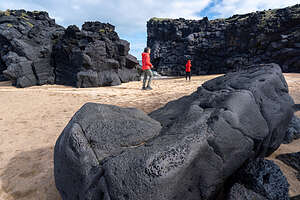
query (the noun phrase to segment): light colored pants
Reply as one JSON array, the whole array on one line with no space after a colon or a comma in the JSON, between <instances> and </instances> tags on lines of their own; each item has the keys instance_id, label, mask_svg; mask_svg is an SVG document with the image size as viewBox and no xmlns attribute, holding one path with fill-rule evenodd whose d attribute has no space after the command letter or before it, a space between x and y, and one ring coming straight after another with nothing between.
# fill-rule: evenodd
<instances>
[{"instance_id":1,"label":"light colored pants","mask_svg":"<svg viewBox=\"0 0 300 200\"><path fill-rule=\"evenodd\" d=\"M152 69L147 69L149 70L143 70L144 77L143 82L143 88L146 87L146 83L148 76L149 78L148 82L147 87L150 87L151 82L153 75L152 71L150 70Z\"/></svg>"}]
</instances>

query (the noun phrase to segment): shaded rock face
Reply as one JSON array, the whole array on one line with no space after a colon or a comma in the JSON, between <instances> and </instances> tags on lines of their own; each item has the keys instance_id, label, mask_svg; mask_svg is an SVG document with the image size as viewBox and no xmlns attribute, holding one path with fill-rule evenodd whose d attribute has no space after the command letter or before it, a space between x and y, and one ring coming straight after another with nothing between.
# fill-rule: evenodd
<instances>
[{"instance_id":1,"label":"shaded rock face","mask_svg":"<svg viewBox=\"0 0 300 200\"><path fill-rule=\"evenodd\" d=\"M187 59L192 59L192 73L198 75L203 74L226 73L230 71L237 71L249 65L273 62L279 64L282 68L283 72L300 72L300 62L298 58L300 53L300 4L295 6L282 9L264 11L241 15L235 15L226 19L219 19L209 21L206 17L202 20L166 19L153 18L147 22L147 27L148 37L147 44L152 49L151 54L151 59L153 64L159 72L165 75L182 75L185 71L185 66Z\"/></svg>"},{"instance_id":2,"label":"shaded rock face","mask_svg":"<svg viewBox=\"0 0 300 200\"><path fill-rule=\"evenodd\" d=\"M53 61L55 69L56 78L55 83L60 84L81 87L112 86L127 82L140 80L140 76L137 69L138 63L137 59L128 53L130 49L129 46L129 42L120 39L115 31L114 32L115 27L111 25L98 22L86 22L82 27L81 31L75 26L69 26L63 36L55 45L53 49Z\"/></svg>"},{"instance_id":3,"label":"shaded rock face","mask_svg":"<svg viewBox=\"0 0 300 200\"><path fill-rule=\"evenodd\" d=\"M289 166L293 168L298 171L297 178L300 182L300 152L296 152L298 153L282 154L277 156L276 158L280 160Z\"/></svg>"},{"instance_id":4,"label":"shaded rock face","mask_svg":"<svg viewBox=\"0 0 300 200\"><path fill-rule=\"evenodd\" d=\"M289 200L288 192L289 190L289 185L285 177L278 166L272 161L260 158L247 162L235 175L235 179L239 182L233 186L230 191L229 196L236 197L228 199L249 199L249 196L254 196L250 199L258 199L279 200L277 199L284 200ZM240 195L248 197L246 198L235 198ZM253 197L257 196L256 198Z\"/></svg>"},{"instance_id":5,"label":"shaded rock face","mask_svg":"<svg viewBox=\"0 0 300 200\"><path fill-rule=\"evenodd\" d=\"M268 199L260 195L249 189L248 189L242 185L238 183L237 183L232 186L228 195L226 198L226 200L260 200L266 200Z\"/></svg>"},{"instance_id":6,"label":"shaded rock face","mask_svg":"<svg viewBox=\"0 0 300 200\"><path fill-rule=\"evenodd\" d=\"M128 53L129 49L129 42L120 39L114 30L114 26L98 22L88 22L83 25L81 31L75 26L69 26L66 30L55 23L54 19L49 18L48 13L44 12L30 12L23 10L8 10L4 12L0 12L0 81L7 80L12 80L13 84L18 87L26 87L35 85L52 84L59 84L83 87L89 87L113 85L118 85L122 83L141 79L137 69L138 63L136 58Z\"/></svg>"},{"instance_id":7,"label":"shaded rock face","mask_svg":"<svg viewBox=\"0 0 300 200\"><path fill-rule=\"evenodd\" d=\"M46 12L28 12L24 10L13 10L0 13L0 80L11 79L16 87L26 87L34 85L53 84L55 77L53 70L53 68L50 63L53 42L64 32L64 28L56 24L54 20L50 18Z\"/></svg>"},{"instance_id":8,"label":"shaded rock face","mask_svg":"<svg viewBox=\"0 0 300 200\"><path fill-rule=\"evenodd\" d=\"M241 72L231 73L207 82L195 92L190 95L168 103L162 108L147 115L138 110L98 104L86 104L78 111L61 134L55 145L54 168L56 185L63 199L108 199L131 200L141 199L180 200L184 199L197 200L216 199L223 187L225 181L249 159L268 155L277 149L282 142L287 127L293 115L293 101L288 93L288 88L279 66L275 64L252 66Z\"/></svg>"}]
</instances>

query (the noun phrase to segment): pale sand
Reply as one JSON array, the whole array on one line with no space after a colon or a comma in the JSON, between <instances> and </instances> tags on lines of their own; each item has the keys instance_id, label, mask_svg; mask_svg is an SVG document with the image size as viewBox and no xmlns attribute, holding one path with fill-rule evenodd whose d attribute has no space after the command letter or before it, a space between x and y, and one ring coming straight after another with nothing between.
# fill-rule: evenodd
<instances>
[{"instance_id":1,"label":"pale sand","mask_svg":"<svg viewBox=\"0 0 300 200\"><path fill-rule=\"evenodd\" d=\"M143 110L148 113L162 106L166 103L170 101L191 93L197 89L203 82L217 76L202 76L198 77L194 77L190 83L184 79L176 79L154 80L153 85L154 90L150 91L141 91L141 82L133 82L113 87L109 87L80 89L62 86L54 85L39 86L21 89L10 86L8 82L4 82L0 83L0 200L56 200L60 199L59 195L55 187L53 173L53 148L57 138L76 111L86 102L93 102L107 104L112 104L125 107L136 107ZM300 183L295 177L295 171L276 159L276 163L279 164L291 184L290 193L292 195L300 194ZM294 97L296 102L300 103L300 74L286 74L292 96ZM279 150L272 155L270 159L274 159L275 155L283 153L294 152L300 151L300 139L289 145L282 145Z\"/></svg>"}]
</instances>

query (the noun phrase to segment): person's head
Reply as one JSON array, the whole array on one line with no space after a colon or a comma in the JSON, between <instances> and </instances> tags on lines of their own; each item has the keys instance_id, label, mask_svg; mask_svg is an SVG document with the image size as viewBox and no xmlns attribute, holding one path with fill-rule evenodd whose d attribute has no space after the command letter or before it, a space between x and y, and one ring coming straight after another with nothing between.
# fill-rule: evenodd
<instances>
[{"instance_id":1,"label":"person's head","mask_svg":"<svg viewBox=\"0 0 300 200\"><path fill-rule=\"evenodd\" d=\"M147 46L144 50L144 53L150 53L151 51L152 50L148 47Z\"/></svg>"}]
</instances>

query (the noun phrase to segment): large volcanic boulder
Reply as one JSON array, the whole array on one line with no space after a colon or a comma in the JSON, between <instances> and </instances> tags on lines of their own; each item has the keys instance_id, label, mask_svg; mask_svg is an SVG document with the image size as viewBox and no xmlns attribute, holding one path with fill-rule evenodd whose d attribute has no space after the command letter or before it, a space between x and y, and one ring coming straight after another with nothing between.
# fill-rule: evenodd
<instances>
[{"instance_id":1,"label":"large volcanic boulder","mask_svg":"<svg viewBox=\"0 0 300 200\"><path fill-rule=\"evenodd\" d=\"M19 87L26 87L34 85L50 84L54 83L55 76L54 73L53 68L50 63L53 42L64 32L64 28L56 24L55 23L54 19L49 18L48 13L44 12L28 12L24 10L14 10L10 11L8 10L5 12L0 12L0 80L4 80L7 78L13 81L13 84Z\"/></svg>"},{"instance_id":2,"label":"large volcanic boulder","mask_svg":"<svg viewBox=\"0 0 300 200\"><path fill-rule=\"evenodd\" d=\"M241 72L231 73L207 82L195 92L190 95L169 103L164 107L153 112L149 116L139 111L98 104L86 104L78 111L61 134L55 145L54 166L55 179L56 185L63 199L110 199L127 200L146 199L174 200L178 199L197 200L215 199L223 189L224 182L230 177L249 159L268 155L277 149L282 142L284 134L293 115L293 107L294 103L288 92L288 87L278 65L274 64L253 66Z\"/></svg>"},{"instance_id":3,"label":"large volcanic boulder","mask_svg":"<svg viewBox=\"0 0 300 200\"><path fill-rule=\"evenodd\" d=\"M137 69L138 63L137 59L128 53L130 49L129 44L126 40L119 39L118 35L115 31L115 27L113 25L96 22L87 22L82 26L82 30L75 26L69 26L63 36L55 45L53 49L53 61L55 69L56 78L55 82L58 84L71 85L71 86L84 87L109 86L118 85L125 82L140 80L140 76Z\"/></svg>"},{"instance_id":4,"label":"large volcanic boulder","mask_svg":"<svg viewBox=\"0 0 300 200\"><path fill-rule=\"evenodd\" d=\"M269 63L273 62L281 65L284 72L300 72L300 62L299 58L300 52L300 4L282 9L270 10L241 15L235 15L226 19L218 19L209 21L206 17L202 20L168 19L153 18L147 22L148 41L147 39L148 46L152 49L151 54L151 58L152 62L159 72L166 75L182 75L185 71L184 69L187 59L192 59L192 74L201 74L224 73L231 71L236 71L253 64Z\"/></svg>"}]
</instances>

